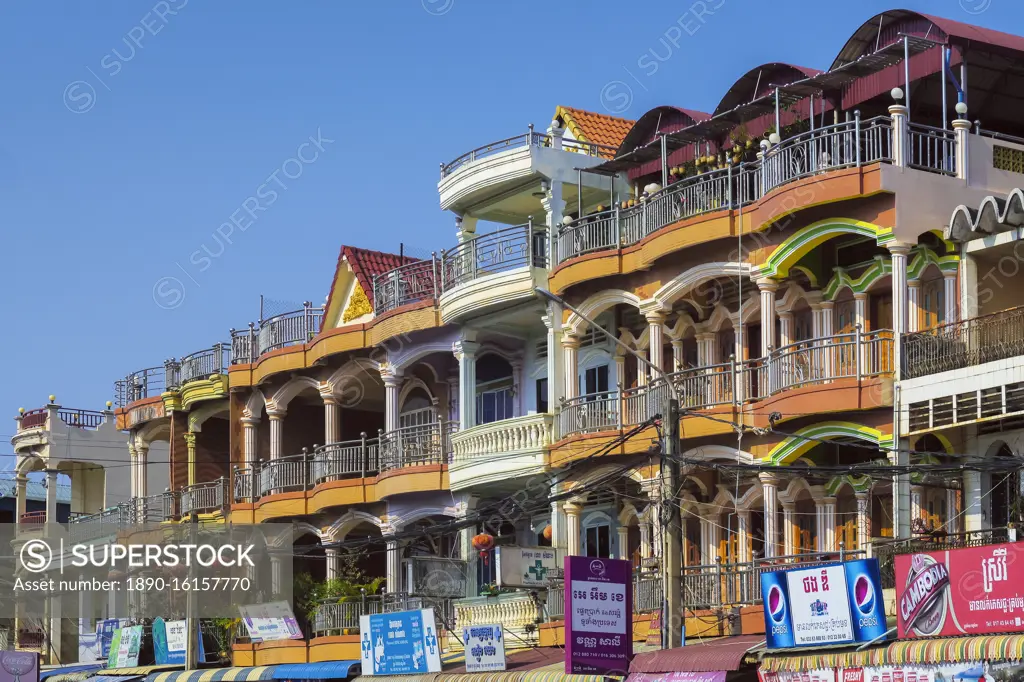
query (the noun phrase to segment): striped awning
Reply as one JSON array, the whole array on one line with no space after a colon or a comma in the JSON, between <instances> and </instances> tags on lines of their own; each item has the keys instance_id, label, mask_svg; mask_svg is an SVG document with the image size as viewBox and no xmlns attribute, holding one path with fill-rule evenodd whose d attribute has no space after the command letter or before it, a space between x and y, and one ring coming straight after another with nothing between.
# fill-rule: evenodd
<instances>
[{"instance_id":1,"label":"striped awning","mask_svg":"<svg viewBox=\"0 0 1024 682\"><path fill-rule=\"evenodd\" d=\"M274 670L276 666L258 666L256 667L239 667L217 668L198 670L161 672L149 675L144 682L255 682L273 679Z\"/></svg>"},{"instance_id":2,"label":"striped awning","mask_svg":"<svg viewBox=\"0 0 1024 682\"><path fill-rule=\"evenodd\" d=\"M62 673L49 676L46 680L46 682L83 682L91 677L96 672L95 668L90 670L80 671L68 673Z\"/></svg>"},{"instance_id":3,"label":"striped awning","mask_svg":"<svg viewBox=\"0 0 1024 682\"><path fill-rule=\"evenodd\" d=\"M40 682L47 680L66 680L67 677L78 674L85 673L85 677L80 677L77 679L84 679L100 669L104 665L101 663L85 663L65 666L48 666L40 670L39 679Z\"/></svg>"},{"instance_id":4,"label":"striped awning","mask_svg":"<svg viewBox=\"0 0 1024 682\"><path fill-rule=\"evenodd\" d=\"M111 668L103 669L102 674L108 676L146 676L163 671L171 671L180 670L184 667L180 665L165 665L137 666L133 667Z\"/></svg>"},{"instance_id":5,"label":"striped awning","mask_svg":"<svg viewBox=\"0 0 1024 682\"><path fill-rule=\"evenodd\" d=\"M96 675L89 678L89 682L134 682L143 678L143 675L126 675L122 676L116 675Z\"/></svg>"},{"instance_id":6,"label":"striped awning","mask_svg":"<svg viewBox=\"0 0 1024 682\"><path fill-rule=\"evenodd\" d=\"M276 680L312 680L345 679L352 673L360 670L362 661L354 660L341 660L310 663L278 664L274 668L272 678Z\"/></svg>"},{"instance_id":7,"label":"striped awning","mask_svg":"<svg viewBox=\"0 0 1024 682\"><path fill-rule=\"evenodd\" d=\"M1024 656L1024 635L994 635L925 640L906 640L889 643L885 646L859 651L855 650L811 653L798 655L766 654L761 662L762 669L769 672L795 672L827 668L875 666L909 664L935 664L954 662L1022 660Z\"/></svg>"},{"instance_id":8,"label":"striped awning","mask_svg":"<svg viewBox=\"0 0 1024 682\"><path fill-rule=\"evenodd\" d=\"M564 661L532 669L475 673L431 673L418 675L384 676L361 676L354 678L353 682L609 682L623 678L598 675L569 675L564 672Z\"/></svg>"}]
</instances>

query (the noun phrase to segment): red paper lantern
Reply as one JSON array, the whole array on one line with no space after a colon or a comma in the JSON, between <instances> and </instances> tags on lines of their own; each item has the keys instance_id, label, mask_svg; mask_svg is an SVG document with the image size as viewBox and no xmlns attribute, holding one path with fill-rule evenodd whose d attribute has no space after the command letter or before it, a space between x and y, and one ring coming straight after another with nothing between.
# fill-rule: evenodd
<instances>
[{"instance_id":1,"label":"red paper lantern","mask_svg":"<svg viewBox=\"0 0 1024 682\"><path fill-rule=\"evenodd\" d=\"M542 535L544 539L550 541L552 538L553 532L552 527L553 526L549 525L544 528Z\"/></svg>"},{"instance_id":2,"label":"red paper lantern","mask_svg":"<svg viewBox=\"0 0 1024 682\"><path fill-rule=\"evenodd\" d=\"M473 548L479 551L480 557L483 561L485 565L488 563L488 553L495 545L494 537L486 533L482 533L472 537L472 544Z\"/></svg>"}]
</instances>

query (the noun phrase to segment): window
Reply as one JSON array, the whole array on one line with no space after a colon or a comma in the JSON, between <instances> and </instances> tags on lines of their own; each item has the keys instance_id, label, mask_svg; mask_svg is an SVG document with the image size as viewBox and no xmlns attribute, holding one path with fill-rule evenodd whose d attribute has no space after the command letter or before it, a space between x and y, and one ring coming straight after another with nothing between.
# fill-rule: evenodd
<instances>
[{"instance_id":1,"label":"window","mask_svg":"<svg viewBox=\"0 0 1024 682\"><path fill-rule=\"evenodd\" d=\"M546 413L548 410L548 378L544 378L536 380L536 409L538 413Z\"/></svg>"},{"instance_id":2,"label":"window","mask_svg":"<svg viewBox=\"0 0 1024 682\"><path fill-rule=\"evenodd\" d=\"M483 391L477 394L477 420L479 424L486 424L514 417L512 387L505 387L497 389Z\"/></svg>"},{"instance_id":3,"label":"window","mask_svg":"<svg viewBox=\"0 0 1024 682\"><path fill-rule=\"evenodd\" d=\"M598 393L604 393L608 392L609 376L609 369L608 365L603 365L585 370L584 377L584 389L583 394L588 395Z\"/></svg>"},{"instance_id":4,"label":"window","mask_svg":"<svg viewBox=\"0 0 1024 682\"><path fill-rule=\"evenodd\" d=\"M586 556L590 557L611 558L611 534L609 525L603 524L601 525L586 527L585 544L584 550Z\"/></svg>"}]
</instances>

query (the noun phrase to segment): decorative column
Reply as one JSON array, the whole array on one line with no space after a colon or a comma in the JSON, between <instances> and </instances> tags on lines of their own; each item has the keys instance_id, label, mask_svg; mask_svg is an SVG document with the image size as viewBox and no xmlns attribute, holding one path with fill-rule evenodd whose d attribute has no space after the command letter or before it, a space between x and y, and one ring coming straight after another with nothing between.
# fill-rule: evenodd
<instances>
[{"instance_id":1,"label":"decorative column","mask_svg":"<svg viewBox=\"0 0 1024 682\"><path fill-rule=\"evenodd\" d=\"M906 538L911 537L911 503L910 476L907 472L893 476L893 504L895 524L894 531L894 538ZM910 443L908 438L901 438L895 443L896 449L888 453L889 461L895 466L906 467L910 464L909 459Z\"/></svg>"},{"instance_id":2,"label":"decorative column","mask_svg":"<svg viewBox=\"0 0 1024 682\"><path fill-rule=\"evenodd\" d=\"M196 434L191 431L184 434L184 438L187 448L187 479L190 486L196 484L196 450L195 446L196 442Z\"/></svg>"},{"instance_id":3,"label":"decorative column","mask_svg":"<svg viewBox=\"0 0 1024 682\"><path fill-rule=\"evenodd\" d=\"M670 340L672 349L673 360L671 372L678 372L684 369L683 352L683 340L674 338Z\"/></svg>"},{"instance_id":4,"label":"decorative column","mask_svg":"<svg viewBox=\"0 0 1024 682\"><path fill-rule=\"evenodd\" d=\"M513 388L514 392L513 401L513 416L517 417L526 415L525 399L526 390L526 378L524 372L524 360L520 357L511 358L510 365L512 370Z\"/></svg>"},{"instance_id":5,"label":"decorative column","mask_svg":"<svg viewBox=\"0 0 1024 682\"><path fill-rule=\"evenodd\" d=\"M701 563L707 566L712 566L716 563L719 556L719 529L717 516L711 516L709 512L701 515L700 522L701 541L703 553L703 558Z\"/></svg>"},{"instance_id":6,"label":"decorative column","mask_svg":"<svg viewBox=\"0 0 1024 682\"><path fill-rule=\"evenodd\" d=\"M892 104L888 109L891 118L892 136L892 147L893 165L900 167L906 167L909 154L908 143L908 108L901 104Z\"/></svg>"},{"instance_id":7,"label":"decorative column","mask_svg":"<svg viewBox=\"0 0 1024 682\"><path fill-rule=\"evenodd\" d=\"M746 509L738 511L737 517L738 523L737 534L738 548L737 559L739 563L746 563L751 561L750 528L750 511Z\"/></svg>"},{"instance_id":8,"label":"decorative column","mask_svg":"<svg viewBox=\"0 0 1024 682\"><path fill-rule=\"evenodd\" d=\"M642 559L649 559L652 555L650 533L650 524L646 521L641 521L639 528L640 532L640 553Z\"/></svg>"},{"instance_id":9,"label":"decorative column","mask_svg":"<svg viewBox=\"0 0 1024 682\"><path fill-rule=\"evenodd\" d=\"M944 274L944 313L943 322L946 324L951 324L958 321L958 316L957 305L958 299L957 276L957 272L948 272Z\"/></svg>"},{"instance_id":10,"label":"decorative column","mask_svg":"<svg viewBox=\"0 0 1024 682\"><path fill-rule=\"evenodd\" d=\"M392 365L383 365L380 370L381 376L385 389L385 432L396 431L399 427L400 404L399 404L400 392L404 377L401 371L397 370Z\"/></svg>"},{"instance_id":11,"label":"decorative column","mask_svg":"<svg viewBox=\"0 0 1024 682\"><path fill-rule=\"evenodd\" d=\"M581 543L581 524L580 515L582 508L579 504L572 502L566 502L563 506L567 522L567 533L566 554L572 556L579 556L582 550Z\"/></svg>"},{"instance_id":12,"label":"decorative column","mask_svg":"<svg viewBox=\"0 0 1024 682\"><path fill-rule=\"evenodd\" d=\"M20 525L22 521L22 516L26 513L27 505L27 485L28 479L26 475L22 474L18 474L15 478L16 486L16 524L18 524L20 531Z\"/></svg>"},{"instance_id":13,"label":"decorative column","mask_svg":"<svg viewBox=\"0 0 1024 682\"><path fill-rule=\"evenodd\" d=\"M652 478L641 482L641 491L645 493L650 501L650 510L648 515L651 523L651 555L655 557L662 557L665 541L662 525L661 510L661 478Z\"/></svg>"},{"instance_id":14,"label":"decorative column","mask_svg":"<svg viewBox=\"0 0 1024 682\"><path fill-rule=\"evenodd\" d=\"M788 346L794 343L794 314L790 311L778 312L779 325L779 335L780 337L779 346L782 347Z\"/></svg>"},{"instance_id":15,"label":"decorative column","mask_svg":"<svg viewBox=\"0 0 1024 682\"><path fill-rule=\"evenodd\" d=\"M260 420L256 418L248 417L243 417L241 420L243 432L243 451L244 465L249 466L253 466L257 460L258 454L258 442L257 437Z\"/></svg>"},{"instance_id":16,"label":"decorative column","mask_svg":"<svg viewBox=\"0 0 1024 682\"><path fill-rule=\"evenodd\" d=\"M775 322L776 311L775 306L775 299L779 284L777 280L769 278L763 278L756 281L760 292L761 338L761 356L767 356L770 350L776 346Z\"/></svg>"},{"instance_id":17,"label":"decorative column","mask_svg":"<svg viewBox=\"0 0 1024 682\"><path fill-rule=\"evenodd\" d=\"M962 516L964 520L963 529L966 532L979 531L983 528L982 509L981 476L980 471L964 470L963 475L963 494L964 512Z\"/></svg>"},{"instance_id":18,"label":"decorative column","mask_svg":"<svg viewBox=\"0 0 1024 682\"><path fill-rule=\"evenodd\" d=\"M762 487L764 522L764 558L770 558L778 555L778 543L777 510L778 505L777 488L778 482L774 474L765 472L758 474Z\"/></svg>"},{"instance_id":19,"label":"decorative column","mask_svg":"<svg viewBox=\"0 0 1024 682\"><path fill-rule=\"evenodd\" d=\"M649 355L649 361L656 367L665 371L663 352L664 346L664 324L667 314L661 310L652 310L644 313L648 323Z\"/></svg>"},{"instance_id":20,"label":"decorative column","mask_svg":"<svg viewBox=\"0 0 1024 682\"><path fill-rule=\"evenodd\" d=\"M920 280L912 280L907 283L908 287L907 292L907 316L907 332L911 333L919 331L921 314L920 301Z\"/></svg>"},{"instance_id":21,"label":"decorative column","mask_svg":"<svg viewBox=\"0 0 1024 682\"><path fill-rule=\"evenodd\" d=\"M321 394L324 403L325 419L324 445L340 442L341 429L340 416L340 406L336 397L331 394Z\"/></svg>"},{"instance_id":22,"label":"decorative column","mask_svg":"<svg viewBox=\"0 0 1024 682\"><path fill-rule=\"evenodd\" d=\"M745 348L746 344L745 339L746 331L742 319L742 313L737 313L733 318L733 324L735 337L734 354L737 367L745 360ZM734 400L738 403L742 403L746 398L746 388L749 384L745 377L737 372L737 377L736 386L734 386ZM723 361L728 362L728 358L724 358Z\"/></svg>"},{"instance_id":23,"label":"decorative column","mask_svg":"<svg viewBox=\"0 0 1024 682\"><path fill-rule=\"evenodd\" d=\"M57 477L58 473L56 469L45 469L46 479L46 523L51 524L58 523L57 514Z\"/></svg>"},{"instance_id":24,"label":"decorative column","mask_svg":"<svg viewBox=\"0 0 1024 682\"><path fill-rule=\"evenodd\" d=\"M823 552L831 552L837 549L835 521L836 505L836 497L826 497L815 501L818 522L817 531L817 550Z\"/></svg>"},{"instance_id":25,"label":"decorative column","mask_svg":"<svg viewBox=\"0 0 1024 682\"><path fill-rule=\"evenodd\" d=\"M959 490L952 488L946 489L946 510L945 529L948 534L955 534L960 532L959 503Z\"/></svg>"},{"instance_id":26,"label":"decorative column","mask_svg":"<svg viewBox=\"0 0 1024 682\"><path fill-rule=\"evenodd\" d=\"M548 304L548 313L541 318L547 328L547 370L548 408L549 412L554 413L560 404L560 399L564 397L564 388L566 383L564 377L564 355L562 347L562 320L560 308L552 302Z\"/></svg>"},{"instance_id":27,"label":"decorative column","mask_svg":"<svg viewBox=\"0 0 1024 682\"><path fill-rule=\"evenodd\" d=\"M459 532L459 545L460 557L465 563L466 593L462 596L471 597L477 596L479 591L478 583L478 569L479 553L472 547L472 540L477 531L477 526L471 525L462 528ZM473 496L468 496L463 504L459 505L459 521L465 521L467 517L476 507L479 498Z\"/></svg>"},{"instance_id":28,"label":"decorative column","mask_svg":"<svg viewBox=\"0 0 1024 682\"><path fill-rule=\"evenodd\" d=\"M958 112L960 117L952 121L952 126L956 143L956 160L955 167L957 178L967 182L969 181L969 136L971 128L971 122L966 119L966 104L962 113Z\"/></svg>"},{"instance_id":29,"label":"decorative column","mask_svg":"<svg viewBox=\"0 0 1024 682\"><path fill-rule=\"evenodd\" d=\"M857 527L857 549L862 550L867 550L871 540L871 528L869 496L867 492L855 492L857 511L856 523Z\"/></svg>"},{"instance_id":30,"label":"decorative column","mask_svg":"<svg viewBox=\"0 0 1024 682\"><path fill-rule=\"evenodd\" d=\"M567 546L566 523L566 517L561 502L553 501L551 504L552 547L565 549ZM551 484L550 493L552 498L560 493L558 482Z\"/></svg>"},{"instance_id":31,"label":"decorative column","mask_svg":"<svg viewBox=\"0 0 1024 682\"><path fill-rule=\"evenodd\" d=\"M128 449L130 457L130 465L129 469L130 475L130 498L136 498L139 496L137 491L138 487L139 476L137 458L137 452L131 440L128 441Z\"/></svg>"},{"instance_id":32,"label":"decorative column","mask_svg":"<svg viewBox=\"0 0 1024 682\"><path fill-rule=\"evenodd\" d=\"M911 504L911 533L915 533L915 527L923 523L923 500L924 490L922 486L916 485L910 486Z\"/></svg>"},{"instance_id":33,"label":"decorative column","mask_svg":"<svg viewBox=\"0 0 1024 682\"><path fill-rule=\"evenodd\" d=\"M854 294L854 300L855 304L854 313L855 328L863 335L868 326L867 301L868 296L867 293L859 292ZM869 372L869 360L868 347L861 338L860 346L855 350L859 355L859 359L861 375L865 373ZM846 368L847 373L856 369L854 368Z\"/></svg>"},{"instance_id":34,"label":"decorative column","mask_svg":"<svg viewBox=\"0 0 1024 682\"><path fill-rule=\"evenodd\" d=\"M706 331L696 334L697 350L697 366L702 367L728 362L728 358L715 359L716 335L714 332Z\"/></svg>"},{"instance_id":35,"label":"decorative column","mask_svg":"<svg viewBox=\"0 0 1024 682\"><path fill-rule=\"evenodd\" d=\"M901 345L901 336L907 332L908 326L907 297L907 258L910 248L908 244L896 243L888 246L891 253L892 269L891 279L892 283L893 330L895 338L894 348L895 358L895 366L898 379L902 369L901 364L902 358Z\"/></svg>"},{"instance_id":36,"label":"decorative column","mask_svg":"<svg viewBox=\"0 0 1024 682\"><path fill-rule=\"evenodd\" d=\"M454 422L459 421L458 396L458 388L459 384L458 375L457 369L450 374L447 380L448 412L448 420Z\"/></svg>"},{"instance_id":37,"label":"decorative column","mask_svg":"<svg viewBox=\"0 0 1024 682\"><path fill-rule=\"evenodd\" d=\"M547 190L540 201L545 212L545 221L547 226L549 263L550 268L556 264L553 258L557 257L557 236L561 227L566 203L563 199L563 183L557 180L547 182ZM557 135L551 139L557 140L557 145L561 145L561 136Z\"/></svg>"},{"instance_id":38,"label":"decorative column","mask_svg":"<svg viewBox=\"0 0 1024 682\"><path fill-rule=\"evenodd\" d=\"M476 361L480 345L473 340L464 338L457 341L453 344L453 352L459 364L459 394L460 416L460 430L464 431L473 427L477 424L476 405Z\"/></svg>"},{"instance_id":39,"label":"decorative column","mask_svg":"<svg viewBox=\"0 0 1024 682\"><path fill-rule=\"evenodd\" d=\"M630 560L628 532L629 530L628 526L624 526L620 525L617 530L619 550L619 558L623 560Z\"/></svg>"},{"instance_id":40,"label":"decorative column","mask_svg":"<svg viewBox=\"0 0 1024 682\"><path fill-rule=\"evenodd\" d=\"M324 547L326 562L326 579L329 580L337 579L339 577L340 569L340 558L338 548L334 547Z\"/></svg>"},{"instance_id":41,"label":"decorative column","mask_svg":"<svg viewBox=\"0 0 1024 682\"><path fill-rule=\"evenodd\" d=\"M283 420L286 413L285 410L268 410L270 440L269 445L269 459L274 460L282 457L283 443Z\"/></svg>"},{"instance_id":42,"label":"decorative column","mask_svg":"<svg viewBox=\"0 0 1024 682\"><path fill-rule=\"evenodd\" d=\"M386 544L386 589L389 594L396 594L402 592L401 560L401 547L399 542L394 539L387 539Z\"/></svg>"},{"instance_id":43,"label":"decorative column","mask_svg":"<svg viewBox=\"0 0 1024 682\"><path fill-rule=\"evenodd\" d=\"M274 596L281 594L282 582L282 560L281 556L271 555L271 591Z\"/></svg>"},{"instance_id":44,"label":"decorative column","mask_svg":"<svg viewBox=\"0 0 1024 682\"><path fill-rule=\"evenodd\" d=\"M625 379L625 355L618 350L617 347L614 358L616 371L615 378L615 385L621 390L628 388L624 385Z\"/></svg>"},{"instance_id":45,"label":"decorative column","mask_svg":"<svg viewBox=\"0 0 1024 682\"><path fill-rule=\"evenodd\" d=\"M795 518L795 505L791 503L783 502L782 506L783 510L783 550L784 556L792 556L795 552L795 530L794 526Z\"/></svg>"},{"instance_id":46,"label":"decorative column","mask_svg":"<svg viewBox=\"0 0 1024 682\"><path fill-rule=\"evenodd\" d=\"M562 339L564 378L564 395L566 402L579 396L578 356L578 352L580 345L580 341L578 337L569 333L564 333Z\"/></svg>"},{"instance_id":47,"label":"decorative column","mask_svg":"<svg viewBox=\"0 0 1024 682\"><path fill-rule=\"evenodd\" d=\"M638 387L647 385L651 377L649 376L650 370L644 363L637 360L637 383ZM638 349L636 351L637 355L649 360L649 349Z\"/></svg>"},{"instance_id":48,"label":"decorative column","mask_svg":"<svg viewBox=\"0 0 1024 682\"><path fill-rule=\"evenodd\" d=\"M149 443L137 443L135 447L137 455L138 481L136 491L136 496L140 498L146 498L148 495L148 481L147 477L148 471L148 459Z\"/></svg>"}]
</instances>

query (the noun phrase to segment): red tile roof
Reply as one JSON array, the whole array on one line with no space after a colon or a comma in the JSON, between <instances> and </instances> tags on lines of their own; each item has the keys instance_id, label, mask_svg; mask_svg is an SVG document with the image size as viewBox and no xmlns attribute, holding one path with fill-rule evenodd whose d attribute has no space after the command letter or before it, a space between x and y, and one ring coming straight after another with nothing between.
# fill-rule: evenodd
<instances>
[{"instance_id":1,"label":"red tile roof","mask_svg":"<svg viewBox=\"0 0 1024 682\"><path fill-rule=\"evenodd\" d=\"M574 137L578 140L600 144L618 148L622 140L632 127L635 121L626 119L569 107L559 106L556 110L555 118L561 118Z\"/></svg>"},{"instance_id":2,"label":"red tile roof","mask_svg":"<svg viewBox=\"0 0 1024 682\"><path fill-rule=\"evenodd\" d=\"M343 245L340 252L333 282L337 282L338 275L344 263L348 264L367 297L372 305L373 299L373 289L372 284L373 276L383 274L403 265L420 260L412 257ZM332 289L328 297L325 309L330 310L334 292L332 283Z\"/></svg>"}]
</instances>

